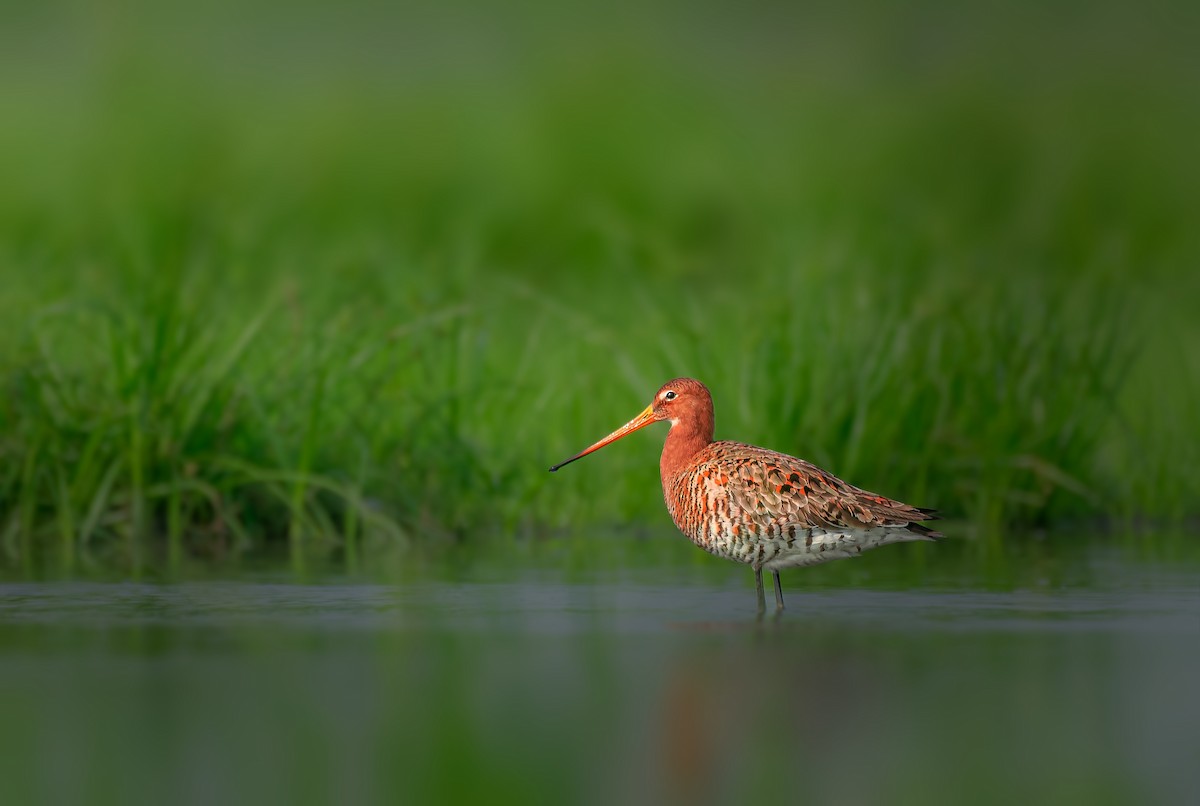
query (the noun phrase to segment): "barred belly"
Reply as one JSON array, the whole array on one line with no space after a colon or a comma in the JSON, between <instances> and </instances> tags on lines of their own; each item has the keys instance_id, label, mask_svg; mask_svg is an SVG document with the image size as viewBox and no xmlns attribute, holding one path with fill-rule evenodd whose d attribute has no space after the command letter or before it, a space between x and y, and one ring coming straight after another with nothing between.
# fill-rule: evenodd
<instances>
[{"instance_id":1,"label":"barred belly","mask_svg":"<svg viewBox=\"0 0 1200 806\"><path fill-rule=\"evenodd\" d=\"M805 526L776 521L763 522L752 518L721 490L697 484L688 474L682 477L676 486L691 491L702 491L701 495L679 495L672 489L664 489L668 510L680 531L699 547L711 554L760 569L774 570L815 565L833 560L854 557L869 549L892 543L922 539L919 535L903 528L887 527L868 528Z\"/></svg>"}]
</instances>

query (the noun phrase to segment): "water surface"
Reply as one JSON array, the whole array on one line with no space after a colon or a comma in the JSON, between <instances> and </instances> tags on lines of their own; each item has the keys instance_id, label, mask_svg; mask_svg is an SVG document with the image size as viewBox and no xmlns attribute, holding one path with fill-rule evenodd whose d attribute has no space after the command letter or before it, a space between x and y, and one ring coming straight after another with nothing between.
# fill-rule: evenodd
<instances>
[{"instance_id":1,"label":"water surface","mask_svg":"<svg viewBox=\"0 0 1200 806\"><path fill-rule=\"evenodd\" d=\"M757 802L1187 803L1200 791L1200 565L1194 557L1154 556L1125 545L1052 545L989 556L968 546L874 553L859 560L785 574L788 608L781 618L756 619L749 572L680 552L668 541L596 537L491 552L476 562L415 563L403 558L373 574L314 573L301 580L279 569L179 581L6 579L0 586L0 778L15 802L116 803L522 802L651 803Z\"/></svg>"}]
</instances>

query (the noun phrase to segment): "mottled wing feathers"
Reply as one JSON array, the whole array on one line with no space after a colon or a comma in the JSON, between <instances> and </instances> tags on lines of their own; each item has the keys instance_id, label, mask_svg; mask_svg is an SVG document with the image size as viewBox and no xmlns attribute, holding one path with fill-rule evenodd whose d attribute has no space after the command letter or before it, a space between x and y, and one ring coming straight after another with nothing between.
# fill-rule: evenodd
<instances>
[{"instance_id":1,"label":"mottled wing feathers","mask_svg":"<svg viewBox=\"0 0 1200 806\"><path fill-rule=\"evenodd\" d=\"M764 528L774 524L784 527L867 529L889 527L906 528L930 539L940 537L939 533L918 522L937 518L935 511L916 508L853 486L811 463L784 454L734 442L716 442L709 446L704 464L724 481L732 501L746 516Z\"/></svg>"}]
</instances>

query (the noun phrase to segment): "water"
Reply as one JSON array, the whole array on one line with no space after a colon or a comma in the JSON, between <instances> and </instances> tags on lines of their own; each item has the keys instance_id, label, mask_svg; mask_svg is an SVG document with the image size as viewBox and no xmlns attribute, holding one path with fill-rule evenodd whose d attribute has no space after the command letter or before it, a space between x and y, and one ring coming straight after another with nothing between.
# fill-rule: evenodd
<instances>
[{"instance_id":1,"label":"water","mask_svg":"<svg viewBox=\"0 0 1200 806\"><path fill-rule=\"evenodd\" d=\"M302 583L277 569L240 574L235 580L0 582L0 774L6 803L278 803L453 802L704 803L708 802L959 803L1189 803L1200 787L1200 563L1194 555L1159 557L1127 545L1022 547L991 555L969 546L890 547L856 561L786 574L787 612L780 618L755 618L750 574L733 566L694 558L686 546L663 539L583 538L492 552L472 563L397 561L372 575L313 573Z\"/></svg>"}]
</instances>

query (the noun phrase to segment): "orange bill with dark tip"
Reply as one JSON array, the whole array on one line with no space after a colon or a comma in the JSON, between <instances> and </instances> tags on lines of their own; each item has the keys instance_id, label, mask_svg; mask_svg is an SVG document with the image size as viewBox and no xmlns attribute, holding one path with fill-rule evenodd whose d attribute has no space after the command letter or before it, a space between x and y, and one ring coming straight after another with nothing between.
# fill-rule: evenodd
<instances>
[{"instance_id":1,"label":"orange bill with dark tip","mask_svg":"<svg viewBox=\"0 0 1200 806\"><path fill-rule=\"evenodd\" d=\"M649 406L636 417L610 434L576 455L550 468L552 472L593 452L633 432L651 424L656 421L653 405Z\"/></svg>"}]
</instances>

